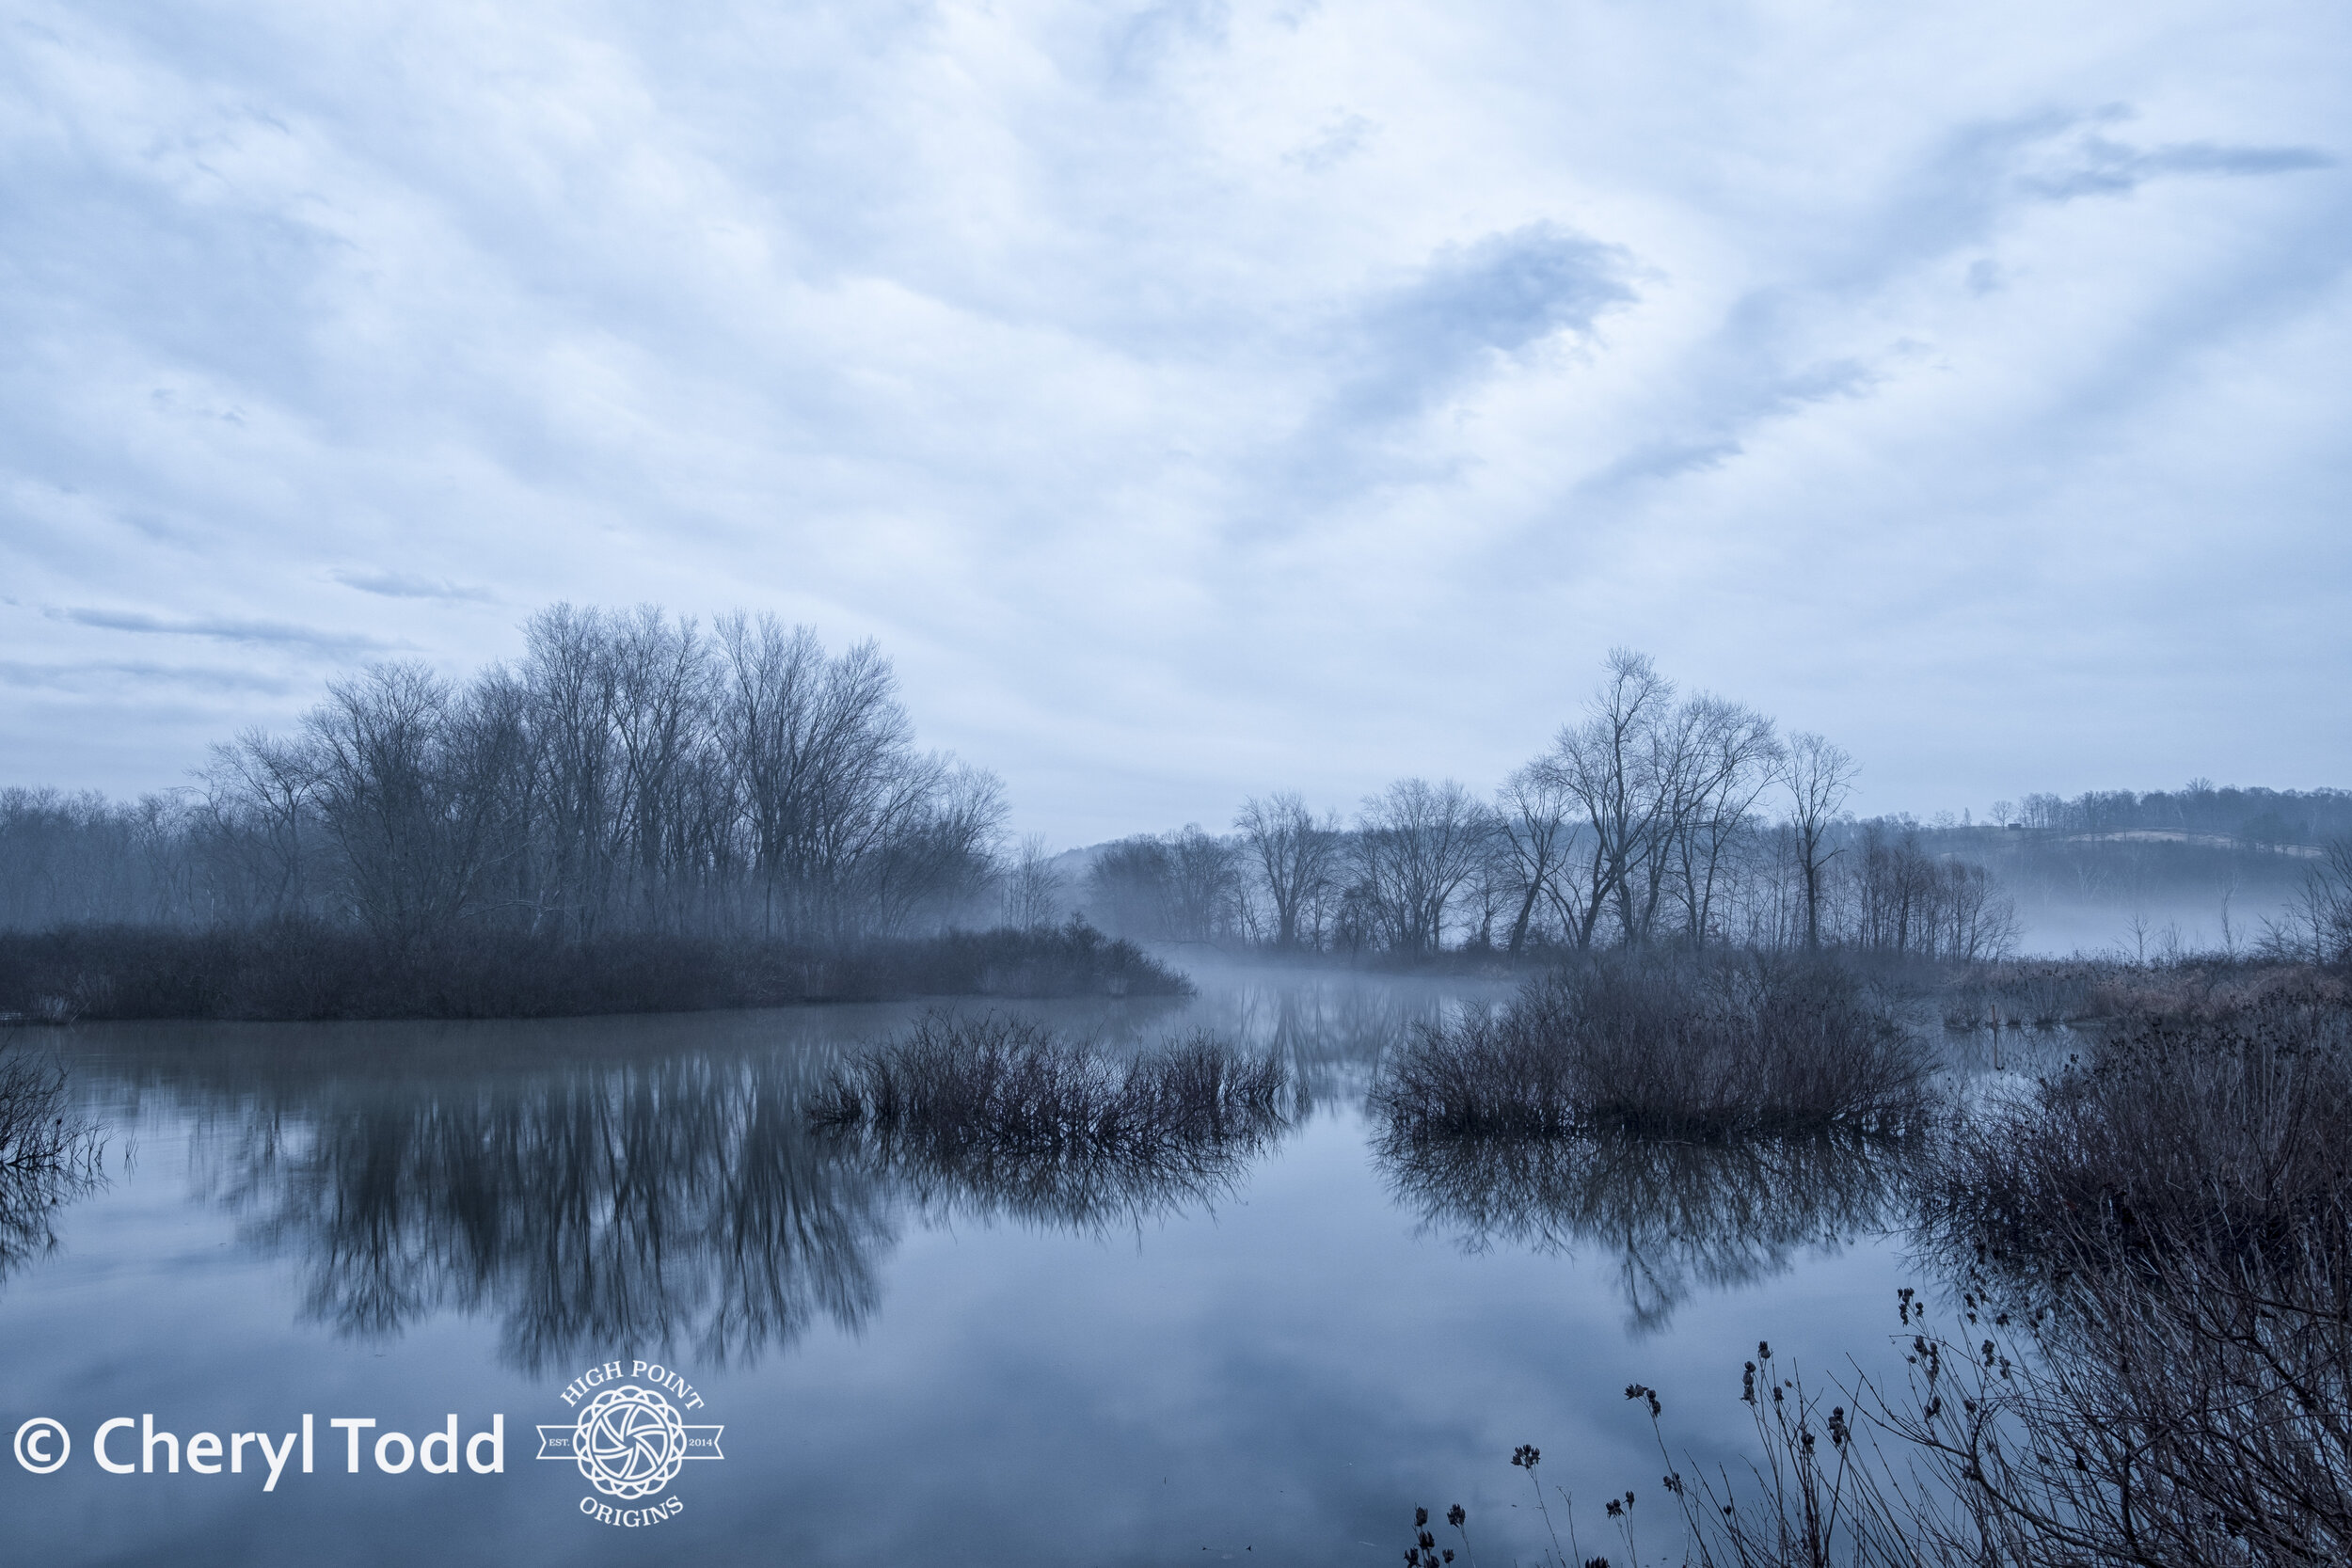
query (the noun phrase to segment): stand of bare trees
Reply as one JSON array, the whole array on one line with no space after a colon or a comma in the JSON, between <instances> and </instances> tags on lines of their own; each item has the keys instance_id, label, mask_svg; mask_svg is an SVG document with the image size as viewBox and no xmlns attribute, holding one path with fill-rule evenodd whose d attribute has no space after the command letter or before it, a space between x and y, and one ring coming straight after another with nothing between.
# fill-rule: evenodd
<instances>
[{"instance_id":1,"label":"stand of bare trees","mask_svg":"<svg viewBox=\"0 0 2352 1568\"><path fill-rule=\"evenodd\" d=\"M1815 735L1781 738L1771 720L1738 701L1678 691L1645 655L1616 650L1585 710L1487 800L1454 781L1406 778L1365 799L1349 823L1287 792L1246 800L1228 837L1193 826L1101 847L1076 887L1066 887L1038 841L1000 863L1001 794L994 778L917 748L887 662L870 643L830 655L809 629L736 613L706 629L649 608L616 613L558 605L531 618L521 658L458 684L414 664L381 665L337 685L290 736L250 733L217 750L199 789L127 806L50 793L0 794L0 929L95 922L230 927L293 919L358 927L397 945L429 934L486 927L574 945L638 932L834 947L968 925L1055 925L1072 895L1104 931L1139 940L1424 958L1448 948L1500 952L1651 945L1850 946L1941 958L1995 957L2015 936L2008 902L1984 874L1923 846L1906 824L1856 824L1845 811L1856 770L1846 752ZM2307 926L2336 929L2324 898Z\"/></svg>"},{"instance_id":2,"label":"stand of bare trees","mask_svg":"<svg viewBox=\"0 0 2352 1568\"><path fill-rule=\"evenodd\" d=\"M1279 792L1264 800L1248 799L1234 820L1271 921L1264 937L1279 950L1294 950L1304 944L1319 946L1321 933L1318 916L1338 875L1341 832L1335 814L1317 819L1297 792Z\"/></svg>"},{"instance_id":3,"label":"stand of bare trees","mask_svg":"<svg viewBox=\"0 0 2352 1568\"><path fill-rule=\"evenodd\" d=\"M2333 839L2305 871L2296 895L2278 919L2266 923L2262 947L2272 956L2324 964L2352 962L2352 837Z\"/></svg>"},{"instance_id":4,"label":"stand of bare trees","mask_svg":"<svg viewBox=\"0 0 2352 1568\"><path fill-rule=\"evenodd\" d=\"M2014 944L2014 910L1981 867L1928 851L1907 820L1858 824L1846 811L1857 769L1848 752L1815 734L1781 738L1772 721L1743 704L1705 693L1682 696L1645 655L1616 650L1585 712L1485 800L1453 781L1403 780L1363 801L1351 825L1313 812L1295 792L1247 800L1221 859L1197 828L1170 837L1125 839L1099 853L1088 884L1089 909L1107 928L1134 936L1252 943L1281 951L1379 951L1415 959L1452 947L1519 956L1532 950L1650 945L1846 946L1942 958L1994 958ZM1180 841L1196 863L1217 864L1216 916L1177 918Z\"/></svg>"},{"instance_id":5,"label":"stand of bare trees","mask_svg":"<svg viewBox=\"0 0 2352 1568\"><path fill-rule=\"evenodd\" d=\"M355 925L390 942L476 926L577 942L638 930L830 945L930 930L993 903L1003 802L995 779L916 746L888 663L870 641L830 656L811 630L737 613L710 631L650 607L620 613L557 604L530 619L523 657L458 684L417 664L384 664L336 685L292 736L246 735L217 749L198 790L116 807L95 798L12 791L0 798L0 924L18 928L93 922L226 927L290 919Z\"/></svg>"},{"instance_id":6,"label":"stand of bare trees","mask_svg":"<svg viewBox=\"0 0 2352 1568\"><path fill-rule=\"evenodd\" d=\"M1242 859L1236 845L1189 825L1166 836L1137 835L1107 845L1098 855L1087 877L1087 900L1097 920L1117 935L1178 942L1228 942L1237 939L1242 929Z\"/></svg>"}]
</instances>

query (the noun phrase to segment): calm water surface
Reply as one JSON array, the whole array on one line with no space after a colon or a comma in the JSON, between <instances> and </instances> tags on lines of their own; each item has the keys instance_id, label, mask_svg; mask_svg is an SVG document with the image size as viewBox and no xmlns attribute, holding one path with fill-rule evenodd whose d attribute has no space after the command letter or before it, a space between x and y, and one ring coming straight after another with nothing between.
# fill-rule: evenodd
<instances>
[{"instance_id":1,"label":"calm water surface","mask_svg":"<svg viewBox=\"0 0 2352 1568\"><path fill-rule=\"evenodd\" d=\"M1546 1161L1499 1153L1438 1167L1385 1159L1362 1104L1379 1058L1412 1028L1502 994L1481 985L1258 974L1207 978L1190 1004L1033 1005L1020 1009L1130 1050L1204 1027L1290 1057L1304 1101L1272 1146L1166 1180L1041 1185L1009 1170L911 1171L807 1132L800 1099L844 1055L921 1012L901 1006L520 1023L86 1026L56 1037L109 1140L106 1183L55 1209L0 1277L0 1425L54 1417L74 1446L55 1474L0 1463L1 1560L49 1563L1394 1563L1413 1505L1466 1504L1483 1561L1534 1560L1543 1536L1512 1448L1540 1444L1546 1477L1589 1498L1635 1490L1642 1560L1680 1556L1648 1417L1621 1394L1636 1379L1660 1388L1678 1465L1736 1460L1745 1428L1739 1369L1760 1337L1810 1369L1885 1362L1897 1286L1918 1281L1884 1225L1893 1173L1866 1162L1655 1150ZM576 1465L536 1460L538 1423L570 1423L564 1386L607 1360L674 1368L706 1402L687 1420L723 1425L723 1460L684 1465L663 1523L625 1529L583 1515ZM314 1416L314 1468L267 1491L258 1449L229 1474L107 1474L89 1453L100 1422L125 1415L178 1434L293 1432ZM377 1433L435 1432L455 1412L463 1438L504 1417L502 1473L382 1474L370 1455ZM1577 1511L1583 1551L1627 1557L1595 1501ZM356 1476L333 1417L374 1418ZM115 1458L138 1454L137 1430L113 1435Z\"/></svg>"}]
</instances>

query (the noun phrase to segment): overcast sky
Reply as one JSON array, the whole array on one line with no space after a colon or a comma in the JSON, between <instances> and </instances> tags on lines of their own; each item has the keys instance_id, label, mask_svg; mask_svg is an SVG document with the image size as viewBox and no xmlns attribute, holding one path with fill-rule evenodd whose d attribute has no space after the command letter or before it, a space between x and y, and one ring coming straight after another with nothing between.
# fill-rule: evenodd
<instances>
[{"instance_id":1,"label":"overcast sky","mask_svg":"<svg viewBox=\"0 0 2352 1568\"><path fill-rule=\"evenodd\" d=\"M1973 808L2025 791L2219 782L2351 785L2352 10L2337 3L2066 5L1283 4L398 5L0 3L0 780L133 792L180 784L215 738L289 722L338 674L386 657L463 672L518 651L517 622L547 601L763 609L893 656L921 736L1002 774L1020 827L1064 844L1229 816L1242 795L1290 786L1334 806L1410 772L1489 785L1578 711L1613 643L1846 745L1864 764L1864 810Z\"/></svg>"}]
</instances>

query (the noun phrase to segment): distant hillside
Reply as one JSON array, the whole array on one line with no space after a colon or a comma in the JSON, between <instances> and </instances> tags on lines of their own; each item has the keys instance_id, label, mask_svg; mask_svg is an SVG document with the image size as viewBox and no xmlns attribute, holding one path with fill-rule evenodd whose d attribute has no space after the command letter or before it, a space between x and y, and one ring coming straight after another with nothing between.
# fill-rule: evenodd
<instances>
[{"instance_id":1,"label":"distant hillside","mask_svg":"<svg viewBox=\"0 0 2352 1568\"><path fill-rule=\"evenodd\" d=\"M1992 824L1955 825L1947 815L1927 825L1898 818L1920 833L1923 847L1985 865L2016 900L2025 950L2058 953L2107 950L2152 958L2170 950L2249 947L2301 891L2306 874L2329 841L2352 838L2352 790L2217 787L2198 780L2179 791L2090 791L2068 800L2053 794L2027 794L2020 803L1995 802Z\"/></svg>"}]
</instances>

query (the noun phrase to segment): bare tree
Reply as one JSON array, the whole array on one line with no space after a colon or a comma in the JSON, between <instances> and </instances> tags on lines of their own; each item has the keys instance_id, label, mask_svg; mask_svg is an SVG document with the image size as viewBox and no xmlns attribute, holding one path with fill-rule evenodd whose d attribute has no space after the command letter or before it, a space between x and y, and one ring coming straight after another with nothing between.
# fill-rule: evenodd
<instances>
[{"instance_id":1,"label":"bare tree","mask_svg":"<svg viewBox=\"0 0 2352 1568\"><path fill-rule=\"evenodd\" d=\"M212 765L201 773L207 812L217 839L242 863L246 912L275 915L307 911L310 891L306 875L314 851L315 816L311 800L314 782L304 750L256 729L214 749Z\"/></svg>"},{"instance_id":2,"label":"bare tree","mask_svg":"<svg viewBox=\"0 0 2352 1568\"><path fill-rule=\"evenodd\" d=\"M1242 893L1239 856L1235 845L1206 833L1198 824L1190 824L1167 838L1168 870L1167 929L1173 940L1212 943L1227 937L1237 925Z\"/></svg>"},{"instance_id":3,"label":"bare tree","mask_svg":"<svg viewBox=\"0 0 2352 1568\"><path fill-rule=\"evenodd\" d=\"M1820 916L1826 866L1837 851L1829 845L1830 831L1842 811L1858 770L1850 754L1816 733L1804 732L1792 736L1783 756L1780 776L1790 796L1789 817L1803 881L1804 938L1808 949L1820 945Z\"/></svg>"},{"instance_id":4,"label":"bare tree","mask_svg":"<svg viewBox=\"0 0 2352 1568\"><path fill-rule=\"evenodd\" d=\"M1067 880L1053 865L1042 835L1031 834L1022 838L1005 880L1003 897L1003 917L1006 925L1024 929L1051 926L1057 920Z\"/></svg>"},{"instance_id":5,"label":"bare tree","mask_svg":"<svg viewBox=\"0 0 2352 1568\"><path fill-rule=\"evenodd\" d=\"M1264 800L1249 798L1234 819L1274 913L1274 944L1286 951L1299 947L1302 920L1330 887L1336 875L1340 832L1335 820L1318 821L1297 792L1279 792Z\"/></svg>"},{"instance_id":6,"label":"bare tree","mask_svg":"<svg viewBox=\"0 0 2352 1568\"><path fill-rule=\"evenodd\" d=\"M1635 911L1636 883L1657 848L1659 817L1668 807L1655 772L1661 757L1654 732L1673 701L1675 689L1646 657L1620 647L1609 655L1608 673L1583 723L1562 728L1551 750L1539 763L1547 781L1578 802L1589 830L1589 866L1581 883L1582 904L1571 914L1570 934L1579 946L1590 946L1603 910L1614 900L1626 940L1636 940L1642 927Z\"/></svg>"},{"instance_id":7,"label":"bare tree","mask_svg":"<svg viewBox=\"0 0 2352 1568\"><path fill-rule=\"evenodd\" d=\"M868 643L833 658L807 628L734 615L713 639L650 606L620 613L557 604L528 620L523 658L458 686L417 665L381 665L334 688L292 740L252 734L216 750L193 803L170 794L122 806L49 792L0 791L0 925L78 919L246 920L293 914L352 919L401 937L462 921L585 939L612 928L745 930L795 941L845 942L975 912L991 889L1003 815L1002 788L991 775L917 750L887 661Z\"/></svg>"},{"instance_id":8,"label":"bare tree","mask_svg":"<svg viewBox=\"0 0 2352 1568\"><path fill-rule=\"evenodd\" d=\"M1415 956L1440 947L1449 906L1477 868L1493 823L1491 814L1457 783L1450 780L1435 785L1418 778L1402 781L1364 802L1356 838L1357 879L1391 947Z\"/></svg>"},{"instance_id":9,"label":"bare tree","mask_svg":"<svg viewBox=\"0 0 2352 1568\"><path fill-rule=\"evenodd\" d=\"M2262 946L2270 956L2322 963L2352 961L2352 839L2332 839L2306 871L2296 895L2276 920L2265 920Z\"/></svg>"},{"instance_id":10,"label":"bare tree","mask_svg":"<svg viewBox=\"0 0 2352 1568\"><path fill-rule=\"evenodd\" d=\"M1574 798L1564 786L1558 774L1539 762L1517 769L1498 793L1497 837L1512 869L1518 896L1505 947L1514 958L1522 951L1540 903L1549 900L1564 910L1570 906L1562 884L1577 838Z\"/></svg>"},{"instance_id":11,"label":"bare tree","mask_svg":"<svg viewBox=\"0 0 2352 1568\"><path fill-rule=\"evenodd\" d=\"M653 607L642 607L614 625L611 641L612 721L620 777L618 834L626 847L628 900L651 925L675 925L683 911L675 903L691 889L692 878L679 875L689 863L690 803L697 795L691 775L703 757L718 690L710 652L691 619L673 624Z\"/></svg>"},{"instance_id":12,"label":"bare tree","mask_svg":"<svg viewBox=\"0 0 2352 1568\"><path fill-rule=\"evenodd\" d=\"M1769 786L1782 753L1772 721L1742 705L1702 694L1682 705L1673 715L1665 764L1655 771L1668 783L1663 841L1658 861L1665 865L1684 914L1684 938L1694 944L1708 941L1715 929L1716 902L1728 858L1752 827L1755 803Z\"/></svg>"},{"instance_id":13,"label":"bare tree","mask_svg":"<svg viewBox=\"0 0 2352 1568\"><path fill-rule=\"evenodd\" d=\"M473 717L442 679L419 664L376 665L357 679L329 685L329 701L304 721L317 799L326 832L339 848L345 893L358 917L379 933L403 939L464 917L478 899L489 857L498 847L490 832L494 794L474 786L482 774L498 772L503 738L468 721Z\"/></svg>"},{"instance_id":14,"label":"bare tree","mask_svg":"<svg viewBox=\"0 0 2352 1568\"><path fill-rule=\"evenodd\" d=\"M771 616L752 621L739 613L718 624L723 668L719 702L723 744L740 790L751 838L752 868L761 890L762 929L803 937L841 938L856 924L849 899L863 858L882 851L898 832L915 829L950 778L946 760L913 752L911 725L898 702L891 668L870 641L830 660L809 627L786 628Z\"/></svg>"},{"instance_id":15,"label":"bare tree","mask_svg":"<svg viewBox=\"0 0 2352 1568\"><path fill-rule=\"evenodd\" d=\"M1167 846L1156 836L1142 834L1115 842L1100 850L1089 867L1087 880L1088 901L1093 919L1115 935L1157 940L1169 936L1168 910L1172 871Z\"/></svg>"}]
</instances>

